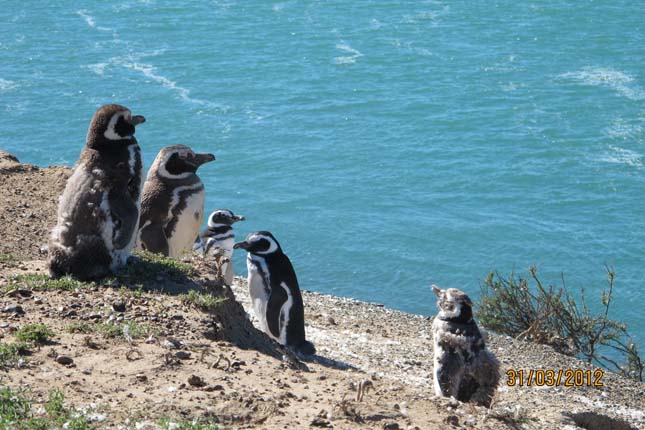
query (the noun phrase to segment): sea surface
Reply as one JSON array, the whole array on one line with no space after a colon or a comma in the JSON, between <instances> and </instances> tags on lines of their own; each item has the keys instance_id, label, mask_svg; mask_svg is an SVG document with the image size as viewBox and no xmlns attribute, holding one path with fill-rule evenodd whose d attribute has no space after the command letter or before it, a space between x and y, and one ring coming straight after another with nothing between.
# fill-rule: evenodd
<instances>
[{"instance_id":1,"label":"sea surface","mask_svg":"<svg viewBox=\"0 0 645 430\"><path fill-rule=\"evenodd\" d=\"M161 147L180 143L216 154L218 160L199 171L208 191L206 209L229 208L248 217L236 227L239 239L254 230L272 230L292 260L303 289L354 297L410 312L433 315L436 308L429 284L460 288L477 298L481 282L489 272L526 274L529 265L538 265L543 282L561 284L561 273L572 292L585 288L588 303L596 309L606 282L606 265L617 272L611 316L627 323L645 350L645 8L640 1L385 1L133 1L24 1L5 1L0 10L0 147L17 155L21 161L41 165L73 165L82 149L89 121L99 105L120 102L148 119L136 132L148 167ZM244 254L235 255L237 273L246 273Z\"/></svg>"}]
</instances>

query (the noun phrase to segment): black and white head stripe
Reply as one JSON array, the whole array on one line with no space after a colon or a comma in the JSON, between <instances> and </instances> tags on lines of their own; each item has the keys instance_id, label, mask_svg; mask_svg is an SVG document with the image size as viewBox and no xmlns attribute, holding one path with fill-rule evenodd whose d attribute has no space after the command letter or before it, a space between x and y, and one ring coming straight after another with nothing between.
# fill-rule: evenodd
<instances>
[{"instance_id":1,"label":"black and white head stripe","mask_svg":"<svg viewBox=\"0 0 645 430\"><path fill-rule=\"evenodd\" d=\"M241 248L247 250L250 254L264 255L271 254L281 250L279 243L271 233L267 231L260 231L249 234L245 240L245 241L236 243L234 248Z\"/></svg>"},{"instance_id":2,"label":"black and white head stripe","mask_svg":"<svg viewBox=\"0 0 645 430\"><path fill-rule=\"evenodd\" d=\"M130 110L125 106L113 104L103 106L96 111L89 126L86 140L87 146L97 149L103 145L125 140L128 141L128 145L137 142L133 137L136 126L145 122L145 117L138 115L132 115Z\"/></svg>"},{"instance_id":3,"label":"black and white head stripe","mask_svg":"<svg viewBox=\"0 0 645 430\"><path fill-rule=\"evenodd\" d=\"M432 285L432 289L437 296L437 306L439 310L438 318L444 320L465 323L472 321L472 302L468 296L463 292L454 288L450 288L446 290L441 289L435 285Z\"/></svg>"},{"instance_id":4,"label":"black and white head stripe","mask_svg":"<svg viewBox=\"0 0 645 430\"><path fill-rule=\"evenodd\" d=\"M131 139L135 131L135 126L145 121L145 118L141 116L133 116L129 110L122 110L113 114L109 121L105 131L103 133L105 138L109 140L114 140Z\"/></svg>"},{"instance_id":5,"label":"black and white head stripe","mask_svg":"<svg viewBox=\"0 0 645 430\"><path fill-rule=\"evenodd\" d=\"M211 228L215 228L224 225L231 225L236 222L245 220L245 217L240 215L236 215L231 211L227 209L220 209L211 213L208 220L208 226Z\"/></svg>"},{"instance_id":6,"label":"black and white head stripe","mask_svg":"<svg viewBox=\"0 0 645 430\"><path fill-rule=\"evenodd\" d=\"M154 172L163 179L185 179L195 174L196 170L203 164L215 160L215 156L207 153L202 154L196 153L189 147L184 145L174 145L161 150L153 163L153 167L150 172Z\"/></svg>"}]
</instances>

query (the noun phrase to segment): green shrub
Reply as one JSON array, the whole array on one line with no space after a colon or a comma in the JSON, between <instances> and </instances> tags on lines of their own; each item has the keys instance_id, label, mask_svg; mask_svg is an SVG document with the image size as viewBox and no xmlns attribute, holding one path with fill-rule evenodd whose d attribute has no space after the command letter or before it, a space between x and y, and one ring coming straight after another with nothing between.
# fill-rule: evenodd
<instances>
[{"instance_id":1,"label":"green shrub","mask_svg":"<svg viewBox=\"0 0 645 430\"><path fill-rule=\"evenodd\" d=\"M608 268L608 289L603 292L601 297L602 311L598 314L592 314L585 301L584 289L582 290L580 304L573 298L562 280L562 287L545 286L538 277L536 267L531 267L527 278L517 278L512 274L506 278L496 273L491 273L482 284L482 297L477 316L482 325L494 331L552 346L560 352L570 355L576 355L585 360L637 380L643 380L643 362L625 324L609 319L609 311L614 290L615 273ZM608 357L603 351L611 351L614 355L618 354L622 363Z\"/></svg>"},{"instance_id":2,"label":"green shrub","mask_svg":"<svg viewBox=\"0 0 645 430\"><path fill-rule=\"evenodd\" d=\"M222 303L226 301L226 298L222 297L217 297L210 293L201 292L194 290L192 290L187 293L180 296L183 303L191 305L196 307L201 310L205 312L211 312L216 310Z\"/></svg>"},{"instance_id":3,"label":"green shrub","mask_svg":"<svg viewBox=\"0 0 645 430\"><path fill-rule=\"evenodd\" d=\"M35 324L31 325L27 325L22 327L15 333L15 337L19 340L25 342L30 342L39 345L45 344L47 342L55 335L53 331L43 324Z\"/></svg>"}]
</instances>

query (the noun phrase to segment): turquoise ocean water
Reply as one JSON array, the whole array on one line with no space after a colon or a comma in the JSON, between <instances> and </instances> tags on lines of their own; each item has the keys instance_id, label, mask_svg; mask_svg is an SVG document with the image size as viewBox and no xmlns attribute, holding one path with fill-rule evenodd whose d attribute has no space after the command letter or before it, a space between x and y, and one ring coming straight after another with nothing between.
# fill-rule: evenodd
<instances>
[{"instance_id":1,"label":"turquoise ocean water","mask_svg":"<svg viewBox=\"0 0 645 430\"><path fill-rule=\"evenodd\" d=\"M0 12L0 147L16 154L22 161L42 165L73 164L82 148L89 120L98 105L121 102L149 120L136 131L148 167L163 146L181 143L216 154L218 160L200 171L207 188L207 210L227 207L248 217L237 229L238 238L261 228L273 231L296 266L302 288L378 302L391 307L429 315L436 311L428 284L460 288L477 296L480 282L490 270L523 272L532 264L538 265L545 281L557 282L564 271L569 288L585 287L589 300L598 302L608 264L618 272L613 316L629 323L643 349L645 345L645 202L645 135L645 9L639 1L286 1L48 1L5 1ZM245 273L244 255L236 255L237 273Z\"/></svg>"}]
</instances>

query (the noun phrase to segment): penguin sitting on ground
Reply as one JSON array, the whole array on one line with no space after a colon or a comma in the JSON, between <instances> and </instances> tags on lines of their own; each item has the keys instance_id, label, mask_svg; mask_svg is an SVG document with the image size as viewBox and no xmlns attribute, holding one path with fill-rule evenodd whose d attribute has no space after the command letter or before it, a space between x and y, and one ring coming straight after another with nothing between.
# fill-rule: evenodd
<instances>
[{"instance_id":1,"label":"penguin sitting on ground","mask_svg":"<svg viewBox=\"0 0 645 430\"><path fill-rule=\"evenodd\" d=\"M215 160L215 156L207 153L201 154L184 145L175 145L161 149L147 175L142 197L139 239L141 248L173 258L180 257L183 252L191 250L203 221L205 191L203 183L196 173L197 169L202 165Z\"/></svg>"},{"instance_id":2,"label":"penguin sitting on ground","mask_svg":"<svg viewBox=\"0 0 645 430\"><path fill-rule=\"evenodd\" d=\"M245 220L244 216L236 215L231 211L227 209L220 209L211 213L208 220L207 227L201 232L193 248L204 255L209 255L215 258L221 255L226 258L219 268L224 280L225 284L230 286L233 281L234 274L232 260L231 260L234 249L235 237L232 225L236 222Z\"/></svg>"},{"instance_id":3,"label":"penguin sitting on ground","mask_svg":"<svg viewBox=\"0 0 645 430\"><path fill-rule=\"evenodd\" d=\"M239 242L234 245L234 249L241 248L248 252L247 261L249 290L255 314L263 331L283 345L294 347L296 351L304 355L315 355L315 348L313 344L305 339L304 308L301 294L294 269L289 259L283 252L278 242L270 232L260 231L248 235L245 241Z\"/></svg>"},{"instance_id":4,"label":"penguin sitting on ground","mask_svg":"<svg viewBox=\"0 0 645 430\"><path fill-rule=\"evenodd\" d=\"M473 318L472 303L469 297L460 290L452 288L443 290L432 284L432 289L438 297L437 304L439 312L432 325L434 345L434 389L437 396L453 397L463 402L472 402L486 407L490 406L500 378L499 369L499 363L493 354L485 349L485 341Z\"/></svg>"},{"instance_id":5,"label":"penguin sitting on ground","mask_svg":"<svg viewBox=\"0 0 645 430\"><path fill-rule=\"evenodd\" d=\"M126 263L135 242L139 219L141 190L143 178L142 163L139 145L134 136L136 126L146 121L143 116L133 116L128 108L113 103L99 108L93 117L88 130L85 146L60 198L56 226L52 231L49 249L49 272L53 278L69 274L81 280L85 280L105 276Z\"/></svg>"}]
</instances>

